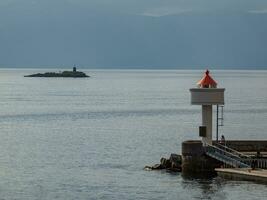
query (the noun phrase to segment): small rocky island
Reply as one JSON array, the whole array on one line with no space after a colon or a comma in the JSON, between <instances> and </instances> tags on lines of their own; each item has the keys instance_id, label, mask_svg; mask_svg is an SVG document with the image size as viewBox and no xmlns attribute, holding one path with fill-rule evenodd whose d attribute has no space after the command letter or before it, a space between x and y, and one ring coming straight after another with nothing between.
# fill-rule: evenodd
<instances>
[{"instance_id":1,"label":"small rocky island","mask_svg":"<svg viewBox=\"0 0 267 200\"><path fill-rule=\"evenodd\" d=\"M91 77L89 76L83 72L77 71L75 66L74 68L73 66L73 71L65 71L56 73L56 72L37 73L37 74L26 75L23 77L59 77L76 78L82 78Z\"/></svg>"}]
</instances>

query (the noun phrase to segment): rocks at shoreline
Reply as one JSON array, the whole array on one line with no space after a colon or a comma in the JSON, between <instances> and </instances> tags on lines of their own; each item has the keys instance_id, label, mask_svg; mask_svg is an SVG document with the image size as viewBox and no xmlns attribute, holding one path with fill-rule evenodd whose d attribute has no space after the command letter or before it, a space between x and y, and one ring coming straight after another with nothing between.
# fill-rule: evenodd
<instances>
[{"instance_id":1,"label":"rocks at shoreline","mask_svg":"<svg viewBox=\"0 0 267 200\"><path fill-rule=\"evenodd\" d=\"M181 155L175 154L171 154L169 159L167 159L163 157L160 160L160 164L156 164L152 166L145 166L144 170L160 170L165 169L169 171L176 172L181 172L182 170L182 159Z\"/></svg>"}]
</instances>

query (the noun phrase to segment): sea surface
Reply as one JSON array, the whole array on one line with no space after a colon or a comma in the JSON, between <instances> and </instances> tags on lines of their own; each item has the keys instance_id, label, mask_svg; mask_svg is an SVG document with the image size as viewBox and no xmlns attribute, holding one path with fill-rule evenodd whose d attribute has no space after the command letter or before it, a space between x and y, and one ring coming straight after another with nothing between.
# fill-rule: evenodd
<instances>
[{"instance_id":1,"label":"sea surface","mask_svg":"<svg viewBox=\"0 0 267 200\"><path fill-rule=\"evenodd\" d=\"M52 70L22 69L0 69L0 200L44 200L58 199L63 200L105 199L109 200L144 199L150 200L175 199L183 200L194 199L209 199L228 200L232 199L253 200L267 198L267 185L250 182L225 180L218 177L210 178L185 177L178 173L169 173L165 171L144 171L143 166L158 163L161 157L167 157L172 153L181 153L181 141L198 138L198 127L201 123L201 106L191 106L189 88L196 86L196 82L201 78L204 71L162 70L84 70L91 78L82 79L64 78L25 78L24 75ZM210 73L218 83L218 87L226 87L225 95L224 124L219 131L228 139L267 139L267 71L223 71L215 70Z\"/></svg>"}]
</instances>

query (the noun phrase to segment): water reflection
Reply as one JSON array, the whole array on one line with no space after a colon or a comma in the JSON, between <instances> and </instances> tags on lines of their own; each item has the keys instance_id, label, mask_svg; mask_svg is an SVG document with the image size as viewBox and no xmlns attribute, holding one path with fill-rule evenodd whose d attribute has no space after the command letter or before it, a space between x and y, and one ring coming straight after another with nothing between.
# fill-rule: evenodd
<instances>
[{"instance_id":1,"label":"water reflection","mask_svg":"<svg viewBox=\"0 0 267 200\"><path fill-rule=\"evenodd\" d=\"M216 174L212 174L208 173L209 174L201 173L203 174L194 175L186 174L182 174L182 184L181 184L184 190L190 190L187 192L191 192L194 195L192 199L218 199L222 200L227 199L227 195L224 191L224 187L226 183L224 179L220 179L222 178L216 176Z\"/></svg>"}]
</instances>

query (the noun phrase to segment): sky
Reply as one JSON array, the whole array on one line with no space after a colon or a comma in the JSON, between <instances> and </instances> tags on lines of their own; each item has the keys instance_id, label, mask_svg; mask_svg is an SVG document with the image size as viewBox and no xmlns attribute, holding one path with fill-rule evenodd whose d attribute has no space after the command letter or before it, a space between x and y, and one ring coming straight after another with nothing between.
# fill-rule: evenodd
<instances>
[{"instance_id":1,"label":"sky","mask_svg":"<svg viewBox=\"0 0 267 200\"><path fill-rule=\"evenodd\" d=\"M13 67L50 67L57 68L76 65L86 68L111 68L180 69L196 69L205 67L223 69L237 68L252 69L267 69L267 0L261 0L121 0L0 0L0 67L4 68Z\"/></svg>"}]
</instances>

